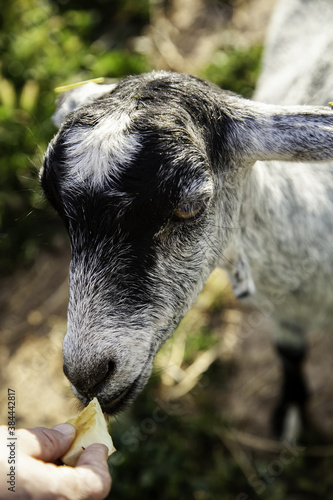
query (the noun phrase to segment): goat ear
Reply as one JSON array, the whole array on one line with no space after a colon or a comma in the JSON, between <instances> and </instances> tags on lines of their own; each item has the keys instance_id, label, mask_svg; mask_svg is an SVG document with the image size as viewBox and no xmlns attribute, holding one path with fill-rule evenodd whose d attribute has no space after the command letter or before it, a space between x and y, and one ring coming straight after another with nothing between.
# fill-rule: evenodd
<instances>
[{"instance_id":1,"label":"goat ear","mask_svg":"<svg viewBox=\"0 0 333 500\"><path fill-rule=\"evenodd\" d=\"M299 106L275 106L246 101L246 108L241 112L239 117L232 119L232 125L237 130L232 134L238 144L233 144L233 148L240 152L241 156L250 160L318 161L333 159L333 111L327 107Z\"/></svg>"},{"instance_id":2,"label":"goat ear","mask_svg":"<svg viewBox=\"0 0 333 500\"><path fill-rule=\"evenodd\" d=\"M101 85L91 82L90 82L63 93L59 98L57 102L57 107L56 111L52 117L53 123L59 128L64 121L68 114L78 108L86 105L105 94L112 91L116 84L111 84Z\"/></svg>"}]
</instances>

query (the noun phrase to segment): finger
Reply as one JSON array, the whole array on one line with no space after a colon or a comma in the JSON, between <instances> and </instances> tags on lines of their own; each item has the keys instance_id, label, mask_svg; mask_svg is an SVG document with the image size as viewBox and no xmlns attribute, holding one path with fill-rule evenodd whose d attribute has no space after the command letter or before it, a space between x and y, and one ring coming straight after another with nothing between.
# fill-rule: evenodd
<instances>
[{"instance_id":1,"label":"finger","mask_svg":"<svg viewBox=\"0 0 333 500\"><path fill-rule=\"evenodd\" d=\"M108 455L108 450L106 446L102 444L92 444L81 454L75 469L83 478L81 483L82 487L82 491L89 491L91 488L95 488L95 492L99 495L95 498L105 498L108 494L111 488L111 477L107 461ZM89 469L90 475L86 474ZM98 490L96 489L98 485Z\"/></svg>"},{"instance_id":2,"label":"finger","mask_svg":"<svg viewBox=\"0 0 333 500\"><path fill-rule=\"evenodd\" d=\"M20 484L24 489L25 496L21 498L34 498L34 500L45 500L45 498L61 498L64 500L103 500L109 493L111 486L111 479L107 464L107 449L104 445L94 444L87 448L82 454L80 460L81 464L76 467L62 466L58 466L35 459L29 456L22 456L21 460Z\"/></svg>"},{"instance_id":3,"label":"finger","mask_svg":"<svg viewBox=\"0 0 333 500\"><path fill-rule=\"evenodd\" d=\"M55 461L67 451L75 436L75 428L70 424L62 424L52 429L49 429L41 427L27 430L25 429L18 430L18 436L20 448L21 450L32 457L48 462Z\"/></svg>"},{"instance_id":4,"label":"finger","mask_svg":"<svg viewBox=\"0 0 333 500\"><path fill-rule=\"evenodd\" d=\"M87 466L78 467L58 466L28 457L23 457L22 462L20 476L17 493L20 499L32 498L35 500L56 499L71 500L103 500L109 494L111 481L110 477L92 470Z\"/></svg>"},{"instance_id":5,"label":"finger","mask_svg":"<svg viewBox=\"0 0 333 500\"><path fill-rule=\"evenodd\" d=\"M103 465L107 465L108 453L108 448L103 444L96 443L87 447L81 454L77 463L77 466L84 465L94 466L99 467Z\"/></svg>"}]
</instances>

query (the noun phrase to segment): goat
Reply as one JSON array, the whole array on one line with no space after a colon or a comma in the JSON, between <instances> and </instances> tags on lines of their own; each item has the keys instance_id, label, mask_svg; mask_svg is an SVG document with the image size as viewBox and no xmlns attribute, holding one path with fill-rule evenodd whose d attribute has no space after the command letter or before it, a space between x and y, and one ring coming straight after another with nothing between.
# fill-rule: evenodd
<instances>
[{"instance_id":1,"label":"goat","mask_svg":"<svg viewBox=\"0 0 333 500\"><path fill-rule=\"evenodd\" d=\"M89 84L64 94L55 117L60 129L48 146L41 174L41 183L46 196L61 216L68 230L72 251L67 333L63 345L64 372L70 381L74 392L85 404L96 395L105 411L112 414L120 410L142 390L150 375L155 354L171 335L196 298L213 268L229 264L236 297L250 295L259 306L268 302L276 325L275 344L283 360L284 380L281 399L275 415L276 433L283 434L288 415L293 407L303 419L308 392L301 370L306 348L305 334L310 328L331 325L333 317L333 112L327 105L333 73L332 29L333 5L329 0L283 0L276 11L255 99L247 100L193 76L162 71L128 77L116 84L108 85Z\"/></svg>"}]
</instances>

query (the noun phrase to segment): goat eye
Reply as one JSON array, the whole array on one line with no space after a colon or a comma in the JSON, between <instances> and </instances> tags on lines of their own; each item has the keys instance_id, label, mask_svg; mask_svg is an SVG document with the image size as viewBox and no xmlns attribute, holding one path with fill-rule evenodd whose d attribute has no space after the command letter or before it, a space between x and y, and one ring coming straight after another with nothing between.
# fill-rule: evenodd
<instances>
[{"instance_id":1,"label":"goat eye","mask_svg":"<svg viewBox=\"0 0 333 500\"><path fill-rule=\"evenodd\" d=\"M192 220L198 217L202 214L205 209L205 204L202 200L197 202L186 204L184 204L179 206L174 210L173 215L174 219L179 220L177 221L184 220Z\"/></svg>"}]
</instances>

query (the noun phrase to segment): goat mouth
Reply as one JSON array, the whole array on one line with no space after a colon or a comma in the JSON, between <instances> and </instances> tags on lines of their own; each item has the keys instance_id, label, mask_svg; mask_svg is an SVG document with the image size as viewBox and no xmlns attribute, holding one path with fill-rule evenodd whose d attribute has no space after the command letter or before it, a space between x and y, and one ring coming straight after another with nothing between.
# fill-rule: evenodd
<instances>
[{"instance_id":1,"label":"goat mouth","mask_svg":"<svg viewBox=\"0 0 333 500\"><path fill-rule=\"evenodd\" d=\"M130 386L119 392L114 395L111 400L107 400L107 396L102 395L100 396L97 395L103 411L109 415L115 415L126 407L129 403L133 401L138 392L138 391L141 386L140 379L141 379L141 375L135 379Z\"/></svg>"},{"instance_id":2,"label":"goat mouth","mask_svg":"<svg viewBox=\"0 0 333 500\"><path fill-rule=\"evenodd\" d=\"M144 368L136 379L128 386L124 389L115 394L110 400L106 394L97 395L103 411L109 415L112 416L125 409L128 405L134 401L137 395L141 392L145 385L148 380L152 370L154 355L151 350Z\"/></svg>"}]
</instances>

